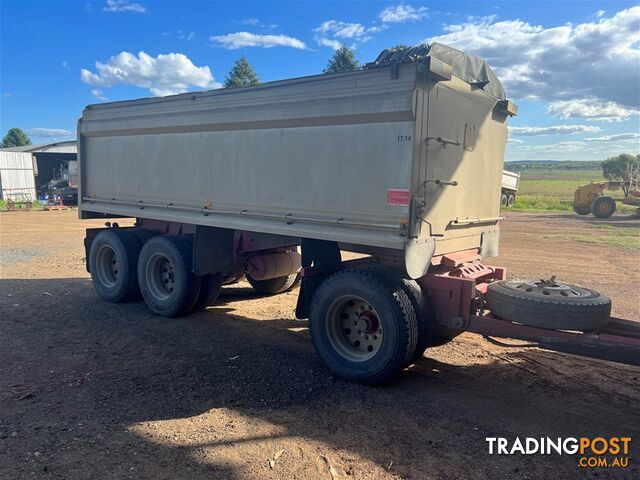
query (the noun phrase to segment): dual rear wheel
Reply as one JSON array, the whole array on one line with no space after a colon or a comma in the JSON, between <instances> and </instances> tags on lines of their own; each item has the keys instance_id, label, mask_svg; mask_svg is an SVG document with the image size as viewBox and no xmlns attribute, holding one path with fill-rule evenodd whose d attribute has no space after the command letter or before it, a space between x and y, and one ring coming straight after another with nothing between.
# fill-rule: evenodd
<instances>
[{"instance_id":1,"label":"dual rear wheel","mask_svg":"<svg viewBox=\"0 0 640 480\"><path fill-rule=\"evenodd\" d=\"M429 310L419 287L414 281L404 279L381 267L373 266L369 268L339 271L327 277L314 293L310 308L309 327L311 337L318 354L335 375L348 380L369 385L383 384L420 358L431 343ZM223 279L221 275L196 276L193 272L192 257L192 239L187 236L141 236L132 229L108 229L99 233L93 241L89 261L95 289L103 299L113 302L133 300L141 295L152 312L167 317L175 317L206 308L215 301L220 291ZM248 278L256 290L269 294L279 293L291 288L299 280L297 274L261 282Z\"/></svg>"},{"instance_id":2,"label":"dual rear wheel","mask_svg":"<svg viewBox=\"0 0 640 480\"><path fill-rule=\"evenodd\" d=\"M93 241L89 256L89 265L95 290L104 300L115 303L135 300L142 297L152 312L158 315L173 317L203 310L215 302L224 283L232 283L228 278L216 273L197 277L193 272L192 258L193 254L193 241L192 236L157 235L148 230L137 228L112 228L101 231ZM260 293L270 295L281 293L295 287L300 277L296 274L264 280L255 280L247 274L247 279L254 289Z\"/></svg>"},{"instance_id":3,"label":"dual rear wheel","mask_svg":"<svg viewBox=\"0 0 640 480\"><path fill-rule=\"evenodd\" d=\"M309 325L310 335L317 352L332 373L341 378L368 385L378 385L387 382L422 356L430 341L428 317L423 296L419 288L380 269L343 270L327 277L314 294L310 308Z\"/></svg>"},{"instance_id":4,"label":"dual rear wheel","mask_svg":"<svg viewBox=\"0 0 640 480\"><path fill-rule=\"evenodd\" d=\"M168 317L174 317L201 310L214 303L220 291L222 280L220 274L210 274L203 276L196 276L192 270L192 239L187 236L154 235L140 229L121 229L113 228L99 232L92 244L89 257L89 264L94 287L99 295L106 301L116 303L135 300L141 297L153 313Z\"/></svg>"}]
</instances>

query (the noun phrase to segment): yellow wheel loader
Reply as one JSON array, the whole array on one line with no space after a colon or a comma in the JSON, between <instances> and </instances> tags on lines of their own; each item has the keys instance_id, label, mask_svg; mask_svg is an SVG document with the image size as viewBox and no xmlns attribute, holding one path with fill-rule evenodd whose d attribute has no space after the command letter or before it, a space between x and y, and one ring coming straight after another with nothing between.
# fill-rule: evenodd
<instances>
[{"instance_id":1,"label":"yellow wheel loader","mask_svg":"<svg viewBox=\"0 0 640 480\"><path fill-rule=\"evenodd\" d=\"M624 204L638 207L636 210L636 216L640 218L640 192L636 183L628 181L608 181L599 183L592 183L580 186L574 193L573 208L576 213L580 215L587 215L591 213L598 218L609 218L616 210L616 200ZM623 198L616 199L610 196L604 195L605 190L613 191L622 190L624 195Z\"/></svg>"}]
</instances>

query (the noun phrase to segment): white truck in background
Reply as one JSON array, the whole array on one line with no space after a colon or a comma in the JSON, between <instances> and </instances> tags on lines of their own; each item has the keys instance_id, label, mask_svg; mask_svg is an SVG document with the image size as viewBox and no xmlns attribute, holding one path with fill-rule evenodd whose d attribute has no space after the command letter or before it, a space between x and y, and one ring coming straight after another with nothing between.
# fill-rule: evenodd
<instances>
[{"instance_id":1,"label":"white truck in background","mask_svg":"<svg viewBox=\"0 0 640 480\"><path fill-rule=\"evenodd\" d=\"M521 174L518 172L514 172L506 170L503 170L502 180L501 199L501 207L512 207L514 204L517 191L518 191L520 179Z\"/></svg>"}]
</instances>

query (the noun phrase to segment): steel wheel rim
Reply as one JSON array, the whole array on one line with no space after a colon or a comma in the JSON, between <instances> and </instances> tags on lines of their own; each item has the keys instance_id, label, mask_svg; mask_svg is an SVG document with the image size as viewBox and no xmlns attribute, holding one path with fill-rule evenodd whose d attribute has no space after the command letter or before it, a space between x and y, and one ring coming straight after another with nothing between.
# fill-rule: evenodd
<instances>
[{"instance_id":1,"label":"steel wheel rim","mask_svg":"<svg viewBox=\"0 0 640 480\"><path fill-rule=\"evenodd\" d=\"M147 284L153 296L159 300L165 300L169 298L173 292L175 287L175 275L172 263L167 257L159 253L154 253L149 259L145 275Z\"/></svg>"},{"instance_id":2,"label":"steel wheel rim","mask_svg":"<svg viewBox=\"0 0 640 480\"><path fill-rule=\"evenodd\" d=\"M547 280L542 279L538 281L510 282L507 284L509 288L528 294L531 296L556 298L559 299L566 299L587 298L593 295L591 291L570 285L565 284L555 281L555 276Z\"/></svg>"},{"instance_id":3,"label":"steel wheel rim","mask_svg":"<svg viewBox=\"0 0 640 480\"><path fill-rule=\"evenodd\" d=\"M102 245L98 250L96 257L96 273L101 283L110 289L116 285L120 271L120 267L119 260L115 251L108 245Z\"/></svg>"},{"instance_id":4,"label":"steel wheel rim","mask_svg":"<svg viewBox=\"0 0 640 480\"><path fill-rule=\"evenodd\" d=\"M344 296L335 300L329 308L326 326L328 339L335 351L344 358L353 362L362 362L370 360L380 351L383 340L382 324L376 310L363 298L355 296Z\"/></svg>"}]
</instances>

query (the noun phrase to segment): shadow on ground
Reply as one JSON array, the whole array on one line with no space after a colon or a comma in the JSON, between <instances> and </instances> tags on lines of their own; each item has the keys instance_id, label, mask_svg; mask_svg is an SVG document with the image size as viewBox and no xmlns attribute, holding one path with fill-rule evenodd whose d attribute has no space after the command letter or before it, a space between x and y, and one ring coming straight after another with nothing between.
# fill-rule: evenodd
<instances>
[{"instance_id":1,"label":"shadow on ground","mask_svg":"<svg viewBox=\"0 0 640 480\"><path fill-rule=\"evenodd\" d=\"M587 360L576 367L565 356L546 353L517 352L489 359L479 354L477 363L461 365L425 358L386 388L368 388L332 379L314 353L304 324L290 316L258 321L236 314L236 301L254 296L252 289L235 289L206 312L180 319L165 319L150 315L142 302L116 305L100 302L88 279L0 280L0 469L7 478L223 478L280 477L266 466L267 451L280 440L296 451L282 457L283 478L331 478L320 457L328 453L356 478L374 478L378 475L361 471L361 458L387 473L404 478L520 478L523 471L531 478L568 478L577 472L574 460L566 457L489 457L485 437L612 435L638 433L640 413L638 398L615 385L632 381L631 391L639 385L633 369L609 370ZM448 345L446 358L456 359L474 343ZM597 381L591 379L591 367L597 368Z\"/></svg>"}]
</instances>

